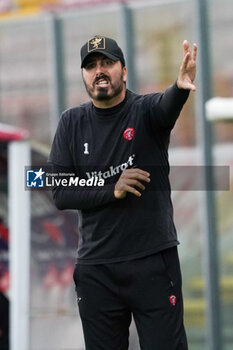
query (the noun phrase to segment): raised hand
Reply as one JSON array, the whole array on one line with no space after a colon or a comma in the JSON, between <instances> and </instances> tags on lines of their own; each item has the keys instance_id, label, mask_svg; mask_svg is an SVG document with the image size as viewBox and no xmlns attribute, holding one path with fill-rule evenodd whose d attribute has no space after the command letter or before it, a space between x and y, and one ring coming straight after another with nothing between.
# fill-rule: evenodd
<instances>
[{"instance_id":1,"label":"raised hand","mask_svg":"<svg viewBox=\"0 0 233 350\"><path fill-rule=\"evenodd\" d=\"M193 83L194 80L196 75L196 64L197 50L197 46L194 42L192 51L191 51L189 43L187 40L184 40L183 45L184 52L184 56L180 69L177 81L177 84L178 88L192 90L192 91L196 91L196 87Z\"/></svg>"}]
</instances>

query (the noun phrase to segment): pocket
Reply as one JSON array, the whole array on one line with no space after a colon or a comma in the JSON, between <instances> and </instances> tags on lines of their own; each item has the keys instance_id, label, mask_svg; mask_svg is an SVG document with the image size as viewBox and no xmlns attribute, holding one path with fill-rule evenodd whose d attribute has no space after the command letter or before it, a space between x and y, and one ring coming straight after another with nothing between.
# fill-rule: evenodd
<instances>
[{"instance_id":1,"label":"pocket","mask_svg":"<svg viewBox=\"0 0 233 350\"><path fill-rule=\"evenodd\" d=\"M169 260L170 250L173 248L169 248L169 249L164 250L160 252L160 254L164 268L165 275L171 287L175 286L174 285L174 283L173 279L172 274L169 267L170 267L169 264L170 258Z\"/></svg>"},{"instance_id":2,"label":"pocket","mask_svg":"<svg viewBox=\"0 0 233 350\"><path fill-rule=\"evenodd\" d=\"M182 279L181 274L180 265L177 248L175 245L175 247L169 248L161 252L162 259L163 259L167 277L169 278L170 282L171 285L176 288L180 288L182 285Z\"/></svg>"}]
</instances>

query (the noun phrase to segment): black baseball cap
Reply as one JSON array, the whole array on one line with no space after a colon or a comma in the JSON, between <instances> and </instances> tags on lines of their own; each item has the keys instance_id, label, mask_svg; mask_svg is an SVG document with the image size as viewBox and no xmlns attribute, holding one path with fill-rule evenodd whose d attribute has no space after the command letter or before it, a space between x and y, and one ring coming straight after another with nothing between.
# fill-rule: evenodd
<instances>
[{"instance_id":1,"label":"black baseball cap","mask_svg":"<svg viewBox=\"0 0 233 350\"><path fill-rule=\"evenodd\" d=\"M96 52L101 53L114 61L116 61L120 60L124 67L125 65L125 61L123 53L121 49L116 42L116 41L110 38L98 35L96 35L85 43L82 47L80 52L81 54L81 67L82 69L85 65L85 61L91 54L96 53Z\"/></svg>"}]
</instances>

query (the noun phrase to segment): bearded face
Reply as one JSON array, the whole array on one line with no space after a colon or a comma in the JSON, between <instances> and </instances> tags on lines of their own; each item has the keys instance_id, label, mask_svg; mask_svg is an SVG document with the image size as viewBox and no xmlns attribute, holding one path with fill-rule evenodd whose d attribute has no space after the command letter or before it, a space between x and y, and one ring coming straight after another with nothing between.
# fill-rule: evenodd
<instances>
[{"instance_id":1,"label":"bearded face","mask_svg":"<svg viewBox=\"0 0 233 350\"><path fill-rule=\"evenodd\" d=\"M121 65L120 61L114 61L101 54L96 54L91 56L85 65L83 69L83 79L87 92L91 98L95 101L109 101L121 95L125 88L126 78L126 68Z\"/></svg>"}]
</instances>

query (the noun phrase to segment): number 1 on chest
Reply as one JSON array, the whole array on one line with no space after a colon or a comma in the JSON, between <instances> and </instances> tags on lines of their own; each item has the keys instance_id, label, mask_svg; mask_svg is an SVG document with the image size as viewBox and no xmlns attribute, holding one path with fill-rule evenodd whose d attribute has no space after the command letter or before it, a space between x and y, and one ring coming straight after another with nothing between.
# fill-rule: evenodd
<instances>
[{"instance_id":1,"label":"number 1 on chest","mask_svg":"<svg viewBox=\"0 0 233 350\"><path fill-rule=\"evenodd\" d=\"M89 147L88 143L84 143L84 154L89 154L88 145Z\"/></svg>"}]
</instances>

